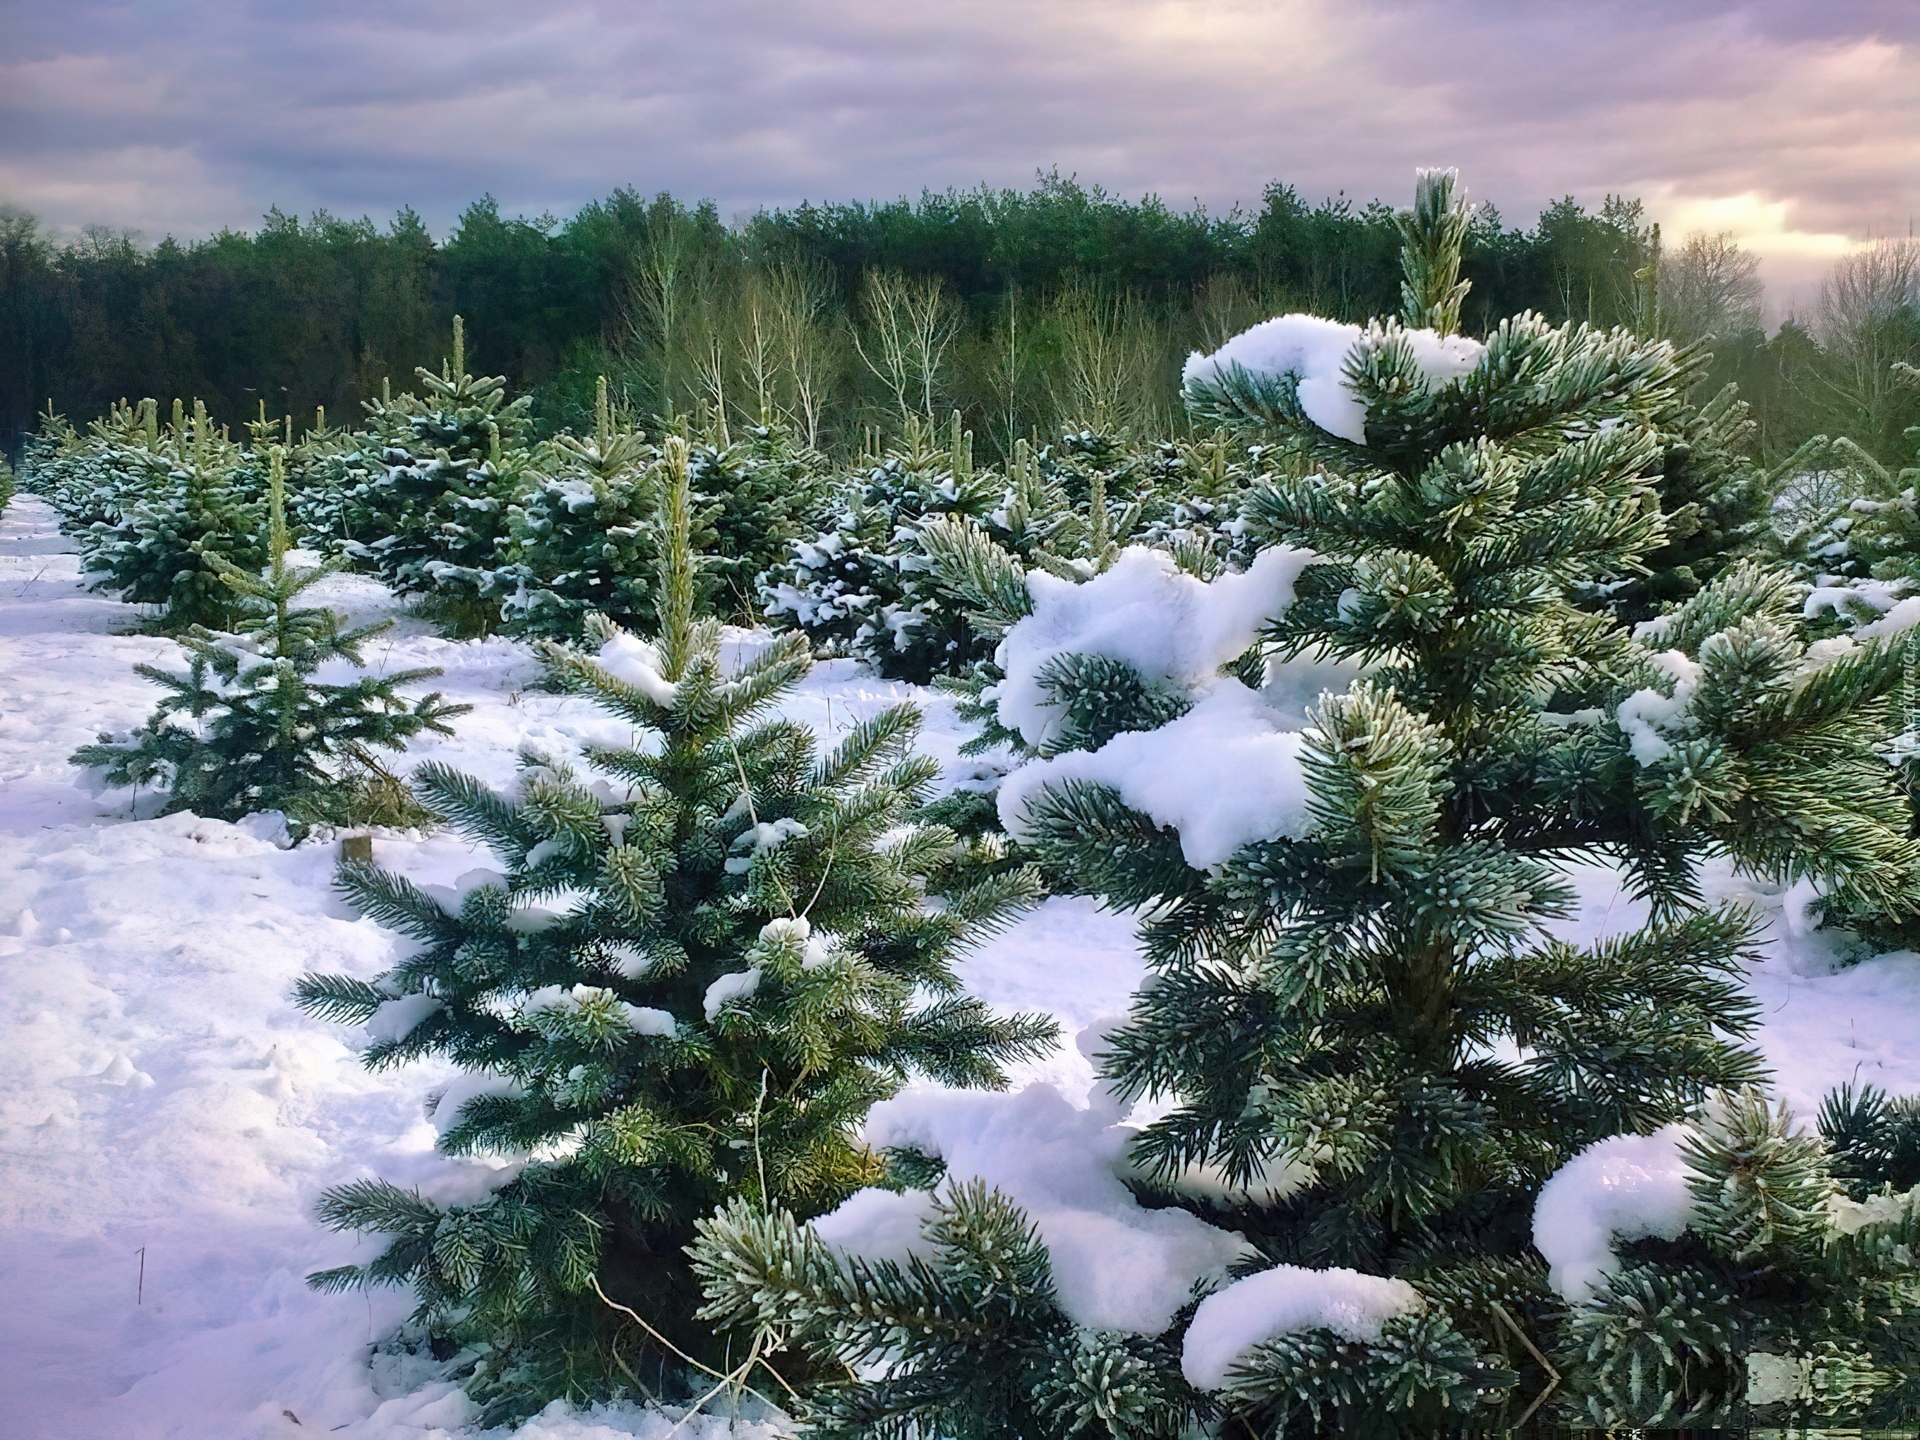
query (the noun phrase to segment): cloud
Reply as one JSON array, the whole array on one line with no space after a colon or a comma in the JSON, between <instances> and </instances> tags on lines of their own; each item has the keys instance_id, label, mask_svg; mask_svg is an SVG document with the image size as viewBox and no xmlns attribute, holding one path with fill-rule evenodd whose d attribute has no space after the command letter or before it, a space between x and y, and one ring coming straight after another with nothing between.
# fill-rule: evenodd
<instances>
[{"instance_id":1,"label":"cloud","mask_svg":"<svg viewBox=\"0 0 1920 1440\"><path fill-rule=\"evenodd\" d=\"M382 217L409 203L443 231L467 200L491 191L509 212L567 211L622 184L718 200L724 215L809 199L885 198L930 186L1021 185L1052 165L1127 194L1256 206L1268 180L1286 180L1307 195L1403 196L1416 163L1459 164L1471 189L1523 223L1556 195L1640 194L1671 231L1730 227L1759 249L1776 284L1803 285L1847 242L1904 228L1920 201L1920 45L1889 4L1517 0L709 0L702 4L411 0L348 0L322 7L285 0L71 1L13 9L0 74L0 196L66 231L93 222L186 236L254 224L267 206Z\"/></svg>"}]
</instances>

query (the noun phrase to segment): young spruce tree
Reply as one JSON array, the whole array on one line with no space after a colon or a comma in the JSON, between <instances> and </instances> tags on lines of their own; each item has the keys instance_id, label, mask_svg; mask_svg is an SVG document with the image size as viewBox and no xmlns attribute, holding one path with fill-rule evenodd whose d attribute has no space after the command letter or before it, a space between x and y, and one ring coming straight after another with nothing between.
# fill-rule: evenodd
<instances>
[{"instance_id":1,"label":"young spruce tree","mask_svg":"<svg viewBox=\"0 0 1920 1440\"><path fill-rule=\"evenodd\" d=\"M379 453L379 462L354 506L355 529L375 537L366 543L381 578L399 594L418 596L457 634L476 634L492 627L498 603L483 596L489 574L500 562L508 531L508 512L532 457L519 441L528 424L529 396L508 402L503 377L476 377L466 372L464 321L454 317L453 355L438 374L421 366L415 371L426 395L368 404L369 441L362 450Z\"/></svg>"},{"instance_id":2,"label":"young spruce tree","mask_svg":"<svg viewBox=\"0 0 1920 1440\"><path fill-rule=\"evenodd\" d=\"M1156 1339L1073 1329L1052 1297L1045 1253L1017 1208L962 1191L939 1207L924 1259L849 1270L782 1217L735 1208L710 1225L701 1253L715 1315L759 1323L820 1354L878 1367L819 1398L815 1423L826 1434L1178 1435L1434 1434L1514 1422L1553 1381L1542 1363L1567 1315L1529 1241L1540 1186L1579 1149L1606 1136L1655 1130L1761 1073L1739 1042L1756 1019L1739 979L1751 918L1700 906L1695 867L1715 850L1777 883L1811 876L1831 895L1912 908L1916 859L1904 799L1879 755L1906 655L1898 641L1810 651L1799 621L1804 587L1747 563L1728 567L1638 641L1613 618L1575 605L1599 576L1629 573L1669 538L1658 503L1661 428L1694 376L1668 344L1520 315L1474 342L1442 343L1458 323L1463 212L1449 174L1425 173L1404 230L1404 316L1357 330L1336 372L1200 364L1186 391L1194 418L1288 446L1311 463L1256 488L1245 508L1255 538L1312 552L1288 604L1265 628L1266 659L1321 658L1366 666L1345 693L1323 695L1300 737L1301 819L1203 869L1188 863L1178 832L1129 805L1116 786L1075 778L1040 788L1021 819L1028 846L1051 871L1115 907L1138 908L1152 978L1107 1044L1103 1074L1121 1096L1177 1099L1134 1143L1133 1160L1165 1197L1245 1236L1268 1264L1349 1269L1412 1284L1410 1303L1366 1334L1278 1320L1203 1394L1172 1369L1191 1310ZM1085 749L1164 724L1192 701L1109 655L1053 661L1052 698ZM1609 859L1653 909L1645 928L1584 946L1552 937L1549 924L1574 912L1570 862ZM1019 572L955 527L946 532L977 609L1011 626L1031 604ZM1327 323L1293 316L1276 326L1320 344ZM1226 1183L1195 1199L1196 1171Z\"/></svg>"},{"instance_id":3,"label":"young spruce tree","mask_svg":"<svg viewBox=\"0 0 1920 1440\"><path fill-rule=\"evenodd\" d=\"M357 823L369 817L355 810L390 781L373 752L400 749L424 729L450 735L449 720L472 707L445 703L437 692L410 702L397 691L441 673L425 667L386 674L364 673L363 645L392 621L342 631L331 609L298 607L294 602L330 570L288 566L283 456L276 447L269 457L267 565L259 575L238 568L215 551L206 552L240 617L231 635L196 626L181 639L191 663L184 676L143 664L135 669L170 692L141 730L124 743L105 736L72 756L75 765L101 768L112 786L154 786L166 792L165 814L184 810L230 821L268 809L282 810L297 831L314 822Z\"/></svg>"},{"instance_id":4,"label":"young spruce tree","mask_svg":"<svg viewBox=\"0 0 1920 1440\"><path fill-rule=\"evenodd\" d=\"M422 1321L480 1355L469 1386L497 1414L526 1413L558 1395L579 1398L697 1381L686 1365L736 1368L746 1353L693 1319L700 1295L685 1251L698 1220L731 1196L816 1216L882 1173L855 1135L869 1107L917 1073L957 1086L1000 1086L1003 1063L1036 1053L1052 1039L1050 1020L997 1017L958 990L952 956L1036 897L1034 876L1020 871L949 887L953 834L912 822L937 766L910 753L919 716L901 705L859 723L823 754L808 729L767 712L811 667L807 640L794 634L729 674L716 620L696 618L687 443L666 441L656 640L597 625L600 660L549 644L542 652L555 680L647 733L649 744L589 750L591 780L562 765L530 757L517 795L499 796L452 770L423 767L417 785L428 808L493 850L504 871L464 876L458 900L369 868L343 870L341 886L368 914L420 941L420 951L374 981L311 975L300 986L301 1003L325 1018L371 1026L370 1067L441 1054L473 1073L438 1103L442 1151L526 1159L488 1200L446 1208L382 1181L357 1182L328 1194L320 1212L329 1225L391 1237L372 1263L313 1276L320 1288L412 1284Z\"/></svg>"}]
</instances>

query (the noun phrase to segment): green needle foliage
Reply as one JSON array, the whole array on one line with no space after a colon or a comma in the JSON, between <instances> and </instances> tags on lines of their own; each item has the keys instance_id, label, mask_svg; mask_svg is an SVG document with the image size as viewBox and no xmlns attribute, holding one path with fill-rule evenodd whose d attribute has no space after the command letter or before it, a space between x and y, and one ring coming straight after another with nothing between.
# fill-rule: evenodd
<instances>
[{"instance_id":1,"label":"green needle foliage","mask_svg":"<svg viewBox=\"0 0 1920 1440\"><path fill-rule=\"evenodd\" d=\"M466 371L464 324L455 316L452 357L438 374L423 367L415 371L425 395L368 403L369 442L362 449L379 457L379 467L366 483L355 530L375 537L366 544L382 580L398 594L419 596L457 634L482 634L495 620L495 605L482 597L488 574L500 560L508 529L508 509L532 456L520 442L527 425L530 396L507 401L504 377L475 377Z\"/></svg>"},{"instance_id":2,"label":"green needle foliage","mask_svg":"<svg viewBox=\"0 0 1920 1440\"><path fill-rule=\"evenodd\" d=\"M802 1414L806 1434L823 1437L938 1436L954 1440L1056 1440L1081 1436L1174 1437L1183 1434L1205 1403L1179 1376L1177 1351L1150 1337L1077 1331L1058 1306L1046 1248L1023 1214L998 1193L974 1181L937 1196L926 1230L929 1253L901 1263L838 1257L789 1214L736 1201L702 1224L694 1259L710 1299L702 1315L729 1331L754 1333L815 1358L829 1379L808 1392Z\"/></svg>"},{"instance_id":3,"label":"green needle foliage","mask_svg":"<svg viewBox=\"0 0 1920 1440\"><path fill-rule=\"evenodd\" d=\"M500 796L452 770L424 767L417 788L429 809L491 849L504 869L444 898L374 869L344 870L340 885L367 914L421 942L419 952L373 982L317 975L302 981L300 1003L325 1019L373 1025L370 1067L441 1054L476 1076L438 1115L446 1154L502 1154L527 1161L489 1200L446 1209L379 1181L330 1192L320 1213L334 1227L385 1233L389 1246L372 1264L313 1276L321 1288L410 1283L423 1321L481 1354L471 1387L494 1415L525 1414L559 1395L581 1398L689 1378L681 1357L728 1366L726 1341L693 1319L700 1297L686 1251L700 1218L734 1196L815 1216L882 1173L855 1135L868 1109L917 1073L953 1085L1001 1086L1005 1063L1041 1052L1053 1038L1050 1020L997 1017L958 990L951 959L1037 896L1033 875L1015 871L956 886L953 833L913 822L937 767L911 754L919 716L902 705L859 724L824 754L807 728L768 714L812 665L804 637L790 636L730 675L721 662L719 623L698 618L686 441L666 441L655 640L643 642L601 620L602 661L550 644L542 651L553 679L637 727L645 743L590 750L591 781L564 766L530 757L517 795Z\"/></svg>"},{"instance_id":4,"label":"green needle foliage","mask_svg":"<svg viewBox=\"0 0 1920 1440\"><path fill-rule=\"evenodd\" d=\"M1843 1200L1826 1139L1797 1130L1787 1109L1749 1091L1717 1099L1690 1129L1682 1148L1693 1202L1693 1218L1678 1242L1635 1241L1593 1305L1575 1307L1568 1319L1563 1357L1576 1421L1608 1426L1673 1427L1817 1422L1837 1418L1870 1425L1908 1428L1920 1415L1920 1275L1913 1252L1920 1239L1920 1190L1880 1194L1862 1203ZM1830 1098L1822 1126L1837 1110Z\"/></svg>"},{"instance_id":5,"label":"green needle foliage","mask_svg":"<svg viewBox=\"0 0 1920 1440\"><path fill-rule=\"evenodd\" d=\"M163 814L184 810L230 821L261 810L281 809L297 831L314 822L356 823L367 818L354 809L390 779L374 758L377 749L398 750L424 730L450 735L449 720L472 707L445 703L437 692L409 702L397 690L437 676L437 668L364 675L363 646L392 622L341 630L331 609L297 607L296 600L330 570L289 567L282 452L270 452L266 569L257 576L207 551L240 621L232 635L195 626L182 640L191 662L184 676L143 664L135 669L169 692L141 730L124 742L106 736L74 753L73 764L103 769L109 785L158 787L167 793Z\"/></svg>"},{"instance_id":6,"label":"green needle foliage","mask_svg":"<svg viewBox=\"0 0 1920 1440\"><path fill-rule=\"evenodd\" d=\"M651 577L658 557L652 519L657 506L654 471L659 455L611 404L605 376L598 381L594 433L585 439L563 434L545 447L540 471L509 510L508 562L487 573L486 592L500 597L504 628L513 634L576 642L584 638L588 615L596 613L627 627L653 622Z\"/></svg>"},{"instance_id":7,"label":"green needle foliage","mask_svg":"<svg viewBox=\"0 0 1920 1440\"><path fill-rule=\"evenodd\" d=\"M1300 375L1231 368L1187 388L1193 417L1289 456L1243 504L1252 539L1312 551L1291 605L1265 628L1267 658L1357 662L1363 677L1310 714L1299 762L1309 818L1301 838L1255 841L1205 871L1187 864L1177 836L1100 783L1054 782L1027 805L1028 851L1055 877L1116 907L1139 908L1150 979L1107 1044L1102 1071L1120 1095L1178 1101L1137 1139L1132 1155L1167 1199L1241 1232L1269 1261L1394 1275L1415 1285L1427 1307L1363 1343L1308 1328L1246 1354L1212 1404L1211 1434L1426 1434L1513 1422L1550 1380L1540 1362L1565 1314L1528 1239L1539 1187L1582 1146L1621 1132L1647 1133L1762 1073L1741 1042L1757 1018L1740 980L1752 920L1737 909L1701 909L1695 869L1714 852L1775 883L1813 876L1834 905L1914 909L1917 861L1905 798L1882 758L1908 653L1898 640L1809 651L1802 583L1745 561L1727 567L1636 637L1613 616L1579 606L1603 577L1636 574L1673 536L1659 502L1665 433L1701 363L1662 342L1522 315L1497 325L1471 371L1442 381L1424 371L1410 325L1450 329L1458 310L1460 217L1448 177L1426 174L1407 218L1406 317L1362 330L1343 380L1366 407L1364 442L1323 431L1300 404ZM921 1413L967 1412L985 1384L1051 1395L1004 1333L923 1337L901 1326L891 1375L910 1377ZM1105 656L1053 661L1054 700L1082 748L1163 724L1190 700ZM1018 565L973 528L929 527L942 570L980 622L1005 628L1027 611ZM1646 927L1589 945L1553 938L1550 926L1575 914L1571 863L1610 860L1653 911ZM737 1223L717 1239L708 1293L733 1306L754 1265L799 1274L802 1257ZM850 1334L892 1281L877 1275L837 1296L820 1287L801 1335ZM884 1377L851 1388L849 1432L904 1435ZM954 1269L951 1314L987 1303L986 1282ZM1183 1199L1199 1168L1235 1187L1226 1198ZM1608 1423L1636 1421L1635 1407L1603 1397ZM1079 1334L1117 1367L1127 1347Z\"/></svg>"},{"instance_id":8,"label":"green needle foliage","mask_svg":"<svg viewBox=\"0 0 1920 1440\"><path fill-rule=\"evenodd\" d=\"M1665 429L1657 490L1666 530L1665 543L1644 555L1641 572L1608 578L1595 587L1592 599L1629 625L1649 620L1685 601L1737 561L1758 556L1769 545L1775 484L1750 455L1754 423L1734 384L1728 384L1703 405L1689 404Z\"/></svg>"},{"instance_id":9,"label":"green needle foliage","mask_svg":"<svg viewBox=\"0 0 1920 1440\"><path fill-rule=\"evenodd\" d=\"M80 546L97 588L115 591L128 602L161 607L160 625L170 631L201 624L224 627L231 622L234 596L224 579L223 564L256 571L267 559L262 537L262 475L258 457L230 441L197 400L189 417L176 400L171 424L162 429L154 401L122 408L95 427L67 463L59 496L70 502L69 529L84 519ZM77 479L81 495L69 489Z\"/></svg>"}]
</instances>

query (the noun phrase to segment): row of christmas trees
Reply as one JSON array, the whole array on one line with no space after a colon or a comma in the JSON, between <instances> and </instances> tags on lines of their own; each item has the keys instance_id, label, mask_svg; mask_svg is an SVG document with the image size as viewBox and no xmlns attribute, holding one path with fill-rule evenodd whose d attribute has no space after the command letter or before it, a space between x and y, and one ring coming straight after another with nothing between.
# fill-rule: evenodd
<instances>
[{"instance_id":1,"label":"row of christmas trees","mask_svg":"<svg viewBox=\"0 0 1920 1440\"><path fill-rule=\"evenodd\" d=\"M489 1198L452 1208L374 1181L329 1196L329 1222L389 1237L380 1257L318 1284L411 1283L422 1328L452 1343L472 1391L504 1416L567 1397L754 1388L821 1435L1443 1434L1554 1419L1635 1426L1920 1417L1920 1109L1867 1092L1837 1092L1810 1133L1767 1098L1741 975L1755 919L1701 902L1699 864L1722 853L1758 879L1807 888L1829 921L1898 934L1920 907L1920 849L1900 761L1911 745L1911 617L1894 568L1911 493L1851 511L1818 587L1760 554L1767 486L1731 449L1737 407L1687 408L1699 358L1632 335L1514 318L1481 342L1457 336L1460 208L1447 175L1426 175L1406 218L1404 314L1364 329L1283 316L1188 368L1188 404L1227 436L1171 458L1217 476L1231 524L1143 499L1136 464L1089 436L980 485L961 437L918 436L867 471L877 491L929 498L888 536L857 514L802 552L786 614L843 628L861 606L802 610L858 554L949 610L934 668L959 670L983 739L1013 752L990 845L946 826L906 708L870 720L829 752L773 710L817 648L798 634L728 674L699 547L702 442L670 435L648 462L648 639L592 616L573 645L541 644L554 683L591 696L658 742L588 752L589 775L535 756L509 796L432 766L415 776L420 804L490 847L502 865L438 894L364 867L341 880L366 911L421 943L376 982L311 976L301 998L316 1015L367 1027L373 1066L442 1053L471 1073L438 1103L443 1150L516 1159ZM997 1018L957 991L952 959L1046 887L1140 910L1152 977L1124 1023L1091 1040L1107 1090L1087 1150L1105 1155L1130 1101L1163 1103L1084 1214L1197 1255L1164 1307L1088 1302L1084 1255L1017 1180L986 1186L965 1126L1026 1138L1004 1099L860 1131L912 1075L985 1088L1051 1039L1044 1021ZM180 698L304 737L396 744L451 711L319 671L356 641L296 606L277 457L265 443L266 576L223 556L207 566L248 620L237 637L202 629ZM1614 863L1651 912L1645 927L1594 943L1557 938L1579 862ZM452 583L469 524L457 506L407 530L440 550L345 534L399 572ZM167 465L184 467L205 423L178 418ZM579 463L620 464L609 419ZM268 752L270 739L238 738L204 769ZM493 431L460 475L502 464ZM445 479L455 455L389 467Z\"/></svg>"}]
</instances>

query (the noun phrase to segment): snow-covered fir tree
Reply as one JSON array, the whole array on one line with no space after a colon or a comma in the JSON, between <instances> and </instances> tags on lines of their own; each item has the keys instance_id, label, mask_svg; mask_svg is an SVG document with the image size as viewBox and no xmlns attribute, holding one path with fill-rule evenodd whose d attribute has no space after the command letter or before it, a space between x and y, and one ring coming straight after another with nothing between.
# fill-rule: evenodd
<instances>
[{"instance_id":1,"label":"snow-covered fir tree","mask_svg":"<svg viewBox=\"0 0 1920 1440\"><path fill-rule=\"evenodd\" d=\"M943 445L928 426L911 425L901 444L879 459L864 456L842 489L833 526L811 540L794 543L791 562L771 568L759 581L765 612L777 624L793 625L823 653L858 656L884 676L926 683L934 674L955 672L974 658L964 615L929 583L912 541L916 526L939 515L984 515L998 498L999 487L973 467L971 439L956 414Z\"/></svg>"},{"instance_id":2,"label":"snow-covered fir tree","mask_svg":"<svg viewBox=\"0 0 1920 1440\"><path fill-rule=\"evenodd\" d=\"M689 466L696 506L696 540L707 554L700 581L717 612L749 624L760 611L759 581L765 571L791 556L796 540L817 530L828 510L834 477L825 457L800 442L791 430L775 426L754 426L738 436L718 418L691 435Z\"/></svg>"},{"instance_id":3,"label":"snow-covered fir tree","mask_svg":"<svg viewBox=\"0 0 1920 1440\"><path fill-rule=\"evenodd\" d=\"M685 1252L699 1218L733 1195L809 1217L884 1173L856 1136L868 1108L917 1073L956 1086L999 1086L1004 1063L1036 1054L1052 1037L1051 1020L997 1017L958 989L952 957L1037 895L1029 872L951 885L952 834L911 821L938 767L910 753L919 717L904 705L866 719L823 754L807 728L768 714L811 667L808 641L792 634L735 669L723 657L719 622L697 617L687 442L667 439L654 639L595 621L596 656L548 644L542 652L555 680L643 731L648 743L588 751L589 773L530 756L516 794L501 796L450 770L424 766L416 783L428 808L493 851L501 870L476 870L445 891L365 868L343 871L341 886L369 915L420 941L419 951L374 981L315 975L301 985L301 1003L318 1016L368 1026L370 1067L441 1055L466 1071L436 1102L443 1152L517 1158L488 1199L446 1208L383 1181L336 1189L321 1206L330 1225L387 1235L387 1249L368 1265L313 1276L324 1289L390 1282L414 1287L422 1321L475 1356L469 1384L493 1414L525 1413L552 1398L709 1386L699 1370L769 1389L763 1361L801 1375L797 1359L736 1346L693 1319L700 1295Z\"/></svg>"},{"instance_id":4,"label":"snow-covered fir tree","mask_svg":"<svg viewBox=\"0 0 1920 1440\"><path fill-rule=\"evenodd\" d=\"M785 1216L737 1204L707 1227L700 1254L713 1314L857 1368L813 1397L808 1417L822 1434L1424 1434L1512 1424L1539 1399L1625 1424L1655 1412L1623 1400L1607 1374L1549 1369L1568 1327L1607 1325L1555 1287L1532 1239L1541 1187L1588 1146L1656 1131L1761 1078L1739 971L1753 922L1741 911L1700 906L1695 867L1716 851L1768 881L1812 880L1834 902L1913 910L1919 861L1903 796L1882 757L1908 655L1899 639L1814 647L1803 625L1804 584L1739 562L1636 634L1575 602L1603 576L1630 574L1671 538L1659 502L1663 430L1695 373L1667 344L1521 315L1477 341L1456 334L1465 214L1449 174L1424 173L1404 229L1405 313L1364 328L1287 315L1188 362L1187 399L1196 420L1286 445L1311 464L1267 479L1245 503L1256 554L1246 571L1205 582L1143 548L1078 586L1021 570L958 524L943 529L975 610L1001 625L995 719L1035 754L999 791L1007 827L1059 877L1117 907L1139 908L1151 979L1099 1052L1115 1108L1151 1095L1177 1102L1132 1143L1135 1183L1247 1244L1237 1278L1182 1308L1158 1329L1103 1328L1067 1297L1065 1261L1015 1204L955 1183L931 1202L918 1248L849 1259ZM1646 927L1584 946L1553 938L1574 904L1569 865L1607 858L1653 911ZM1719 1413L1728 1385L1767 1370L1760 1327L1728 1340L1725 1367L1662 1371L1658 1413ZM1740 1108L1699 1144L1702 1184L1721 1184L1759 1123ZM1858 1275L1834 1281L1831 1321L1858 1349L1878 1346ZM1662 1261L1663 1293L1678 1297L1687 1277ZM1646 1325L1682 1318L1655 1297ZM1898 1249L1895 1221L1866 1242Z\"/></svg>"},{"instance_id":5,"label":"snow-covered fir tree","mask_svg":"<svg viewBox=\"0 0 1920 1440\"><path fill-rule=\"evenodd\" d=\"M130 603L160 607L160 624L171 631L197 624L224 625L229 619L234 595L222 579L221 561L256 570L266 559L261 501L265 478L259 457L232 442L197 400L190 414L175 400L171 423L162 428L154 401L118 406L47 468L46 487L79 542L84 568L99 589L111 590Z\"/></svg>"},{"instance_id":6,"label":"snow-covered fir tree","mask_svg":"<svg viewBox=\"0 0 1920 1440\"><path fill-rule=\"evenodd\" d=\"M475 634L490 628L497 616L496 604L482 595L489 573L499 564L508 528L508 513L532 456L521 442L529 421L530 396L507 401L504 377L475 377L467 372L463 320L454 317L453 354L438 374L421 366L416 373L424 394L369 402L363 452L378 455L379 468L370 472L363 496L355 496L351 527L373 537L364 543L380 578L398 594L419 597L457 634Z\"/></svg>"},{"instance_id":7,"label":"snow-covered fir tree","mask_svg":"<svg viewBox=\"0 0 1920 1440\"><path fill-rule=\"evenodd\" d=\"M657 555L653 520L658 500L653 472L659 454L616 408L603 375L597 385L594 434L585 438L564 434L550 441L518 499L509 507L505 562L489 571L483 588L499 602L503 628L513 634L571 641L582 640L589 614L599 614L624 627L653 624L652 581Z\"/></svg>"},{"instance_id":8,"label":"snow-covered fir tree","mask_svg":"<svg viewBox=\"0 0 1920 1440\"><path fill-rule=\"evenodd\" d=\"M191 661L185 675L142 664L135 669L168 692L142 729L122 739L106 736L74 753L73 764L101 768L109 785L157 788L166 794L163 813L184 811L232 821L263 810L281 810L297 831L314 822L357 824L372 817L358 812L389 777L378 764L376 750L402 750L409 739L425 730L451 734L448 721L471 707L446 703L437 692L409 701L398 692L440 674L430 667L382 674L366 672L361 648L392 621L342 630L333 611L295 603L328 569L292 565L285 513L283 456L277 448L270 453L265 568L258 574L241 569L215 551L208 555L238 617L232 634L196 626L181 639Z\"/></svg>"}]
</instances>

